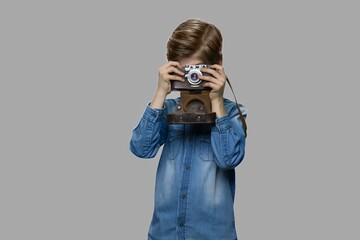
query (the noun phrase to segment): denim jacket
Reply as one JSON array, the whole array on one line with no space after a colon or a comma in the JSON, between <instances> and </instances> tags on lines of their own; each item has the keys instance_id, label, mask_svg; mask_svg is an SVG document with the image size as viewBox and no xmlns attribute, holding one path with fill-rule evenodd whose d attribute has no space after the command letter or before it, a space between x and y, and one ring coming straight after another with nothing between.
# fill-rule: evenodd
<instances>
[{"instance_id":1,"label":"denim jacket","mask_svg":"<svg viewBox=\"0 0 360 240\"><path fill-rule=\"evenodd\" d=\"M227 115L217 118L215 124L166 124L166 114L174 112L176 105L180 102L179 98L165 100L164 107L160 109L151 108L147 106L140 121L134 130L130 143L130 151L140 158L153 158L157 153L159 149L163 144L161 156L158 165L155 188L155 203L153 215L148 234L148 240L237 240L233 207L235 192L235 167L243 160L245 153L245 136L239 116L238 110L235 103L225 98L224 103ZM246 118L247 110L243 105L239 105L242 113Z\"/></svg>"}]
</instances>

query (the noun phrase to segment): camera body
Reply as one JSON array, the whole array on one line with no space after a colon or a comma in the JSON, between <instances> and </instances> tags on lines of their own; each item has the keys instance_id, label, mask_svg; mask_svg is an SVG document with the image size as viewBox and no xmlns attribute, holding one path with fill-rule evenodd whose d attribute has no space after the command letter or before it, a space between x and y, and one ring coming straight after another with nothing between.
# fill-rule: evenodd
<instances>
[{"instance_id":1,"label":"camera body","mask_svg":"<svg viewBox=\"0 0 360 240\"><path fill-rule=\"evenodd\" d=\"M209 66L204 64L199 64L197 65L187 65L183 68L177 68L181 71L185 73L184 77L185 81L183 82L175 80L171 80L171 91L175 90L180 91L180 98L181 102L176 107L174 113L169 113L167 116L167 122L170 124L194 124L215 123L216 113L211 112L211 103L209 95L211 88L203 86L206 81L199 79L199 76L212 76L209 74L200 70L204 68L209 68Z\"/></svg>"},{"instance_id":2,"label":"camera body","mask_svg":"<svg viewBox=\"0 0 360 240\"><path fill-rule=\"evenodd\" d=\"M209 76L210 74L201 71L202 68L209 68L209 66L204 64L201 64L197 65L187 65L183 68L178 68L178 69L186 74L184 76L185 82L175 81L171 81L171 90L192 90L190 91L197 90L203 90L208 89L206 90L210 90L212 89L208 87L204 87L203 85L205 81L202 80L197 77L200 76Z\"/></svg>"}]
</instances>

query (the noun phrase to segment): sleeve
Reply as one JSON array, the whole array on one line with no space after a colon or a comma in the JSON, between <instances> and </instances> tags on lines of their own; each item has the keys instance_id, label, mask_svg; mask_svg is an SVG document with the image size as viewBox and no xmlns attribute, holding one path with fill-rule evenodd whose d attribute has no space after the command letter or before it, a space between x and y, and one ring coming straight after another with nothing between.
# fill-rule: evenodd
<instances>
[{"instance_id":1,"label":"sleeve","mask_svg":"<svg viewBox=\"0 0 360 240\"><path fill-rule=\"evenodd\" d=\"M215 125L212 127L211 138L211 143L213 151L215 155L215 160L217 164L220 168L227 169L232 169L239 165L243 159L245 155L245 135L239 115L238 109L235 111L231 111L232 113L216 119ZM244 106L240 105L240 109L245 119L247 115L247 110Z\"/></svg>"},{"instance_id":2,"label":"sleeve","mask_svg":"<svg viewBox=\"0 0 360 240\"><path fill-rule=\"evenodd\" d=\"M157 153L161 145L165 142L167 134L166 111L166 105L161 109L151 108L148 104L143 115L138 124L133 130L132 135L130 142L130 151L135 155L141 158L153 158Z\"/></svg>"}]
</instances>

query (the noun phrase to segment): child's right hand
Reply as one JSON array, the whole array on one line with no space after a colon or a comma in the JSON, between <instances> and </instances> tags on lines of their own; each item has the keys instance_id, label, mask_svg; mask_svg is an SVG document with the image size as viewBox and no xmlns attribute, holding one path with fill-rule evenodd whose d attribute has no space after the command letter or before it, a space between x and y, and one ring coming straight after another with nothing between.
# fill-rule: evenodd
<instances>
[{"instance_id":1,"label":"child's right hand","mask_svg":"<svg viewBox=\"0 0 360 240\"><path fill-rule=\"evenodd\" d=\"M164 95L162 96L167 96L171 91L171 82L169 81L176 80L184 82L185 81L183 77L180 77L186 74L176 68L177 67L181 67L179 62L174 61L170 61L166 63L166 64L159 68L158 73L158 83L157 94Z\"/></svg>"},{"instance_id":2,"label":"child's right hand","mask_svg":"<svg viewBox=\"0 0 360 240\"><path fill-rule=\"evenodd\" d=\"M181 67L180 63L174 61L170 61L158 69L158 85L156 93L153 99L150 104L151 109L152 108L156 108L161 109L167 96L171 91L171 83L170 81L176 80L184 82L185 81L182 76L186 73L184 73L175 67Z\"/></svg>"}]
</instances>

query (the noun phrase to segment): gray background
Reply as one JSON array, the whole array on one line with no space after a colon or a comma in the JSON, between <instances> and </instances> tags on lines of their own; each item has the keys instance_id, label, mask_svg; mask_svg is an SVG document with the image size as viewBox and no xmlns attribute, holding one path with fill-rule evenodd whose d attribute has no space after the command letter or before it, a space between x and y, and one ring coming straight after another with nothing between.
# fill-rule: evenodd
<instances>
[{"instance_id":1,"label":"gray background","mask_svg":"<svg viewBox=\"0 0 360 240\"><path fill-rule=\"evenodd\" d=\"M156 89L158 68L164 64L167 39L178 24L193 17L214 23L222 32L224 39L224 66L236 92L238 100L248 108L248 125L247 152L244 160L237 169L236 222L240 239L359 239L359 156L358 152L359 120L358 106L359 56L359 5L354 1L311 0L293 1L242 1L235 3L208 1L0 1L1 42L0 47L0 98L1 110L0 141L0 240L19 239L145 239L152 213L155 174L159 154L152 160L140 160L130 153L128 146L131 134ZM227 87L225 96L234 99Z\"/></svg>"}]
</instances>

